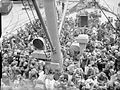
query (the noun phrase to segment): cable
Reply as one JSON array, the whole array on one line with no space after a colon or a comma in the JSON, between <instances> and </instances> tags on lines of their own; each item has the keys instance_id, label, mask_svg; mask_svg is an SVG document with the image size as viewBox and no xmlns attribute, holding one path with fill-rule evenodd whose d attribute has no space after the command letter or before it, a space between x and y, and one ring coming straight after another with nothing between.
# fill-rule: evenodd
<instances>
[{"instance_id":1,"label":"cable","mask_svg":"<svg viewBox=\"0 0 120 90\"><path fill-rule=\"evenodd\" d=\"M25 9L27 14L31 24L32 24L33 29L35 29L33 25L29 15L26 9L26 7ZM27 0L30 8L34 17L35 20L35 16L33 11L32 10L31 5L30 7L30 2ZM23 2L23 0L21 0L24 7L25 7ZM46 55L45 53L46 57L48 56ZM46 31L45 33L47 34ZM38 37L37 34L36 36ZM48 39L49 41L49 36ZM42 23L42 22L41 21L41 23ZM47 36L47 35L46 34L46 36ZM51 43L51 42L50 41L50 43Z\"/></svg>"},{"instance_id":2,"label":"cable","mask_svg":"<svg viewBox=\"0 0 120 90\"><path fill-rule=\"evenodd\" d=\"M5 32L6 30L10 25L13 20L14 17L13 12L12 10L11 12L12 16L11 14L12 18L11 18L9 23L4 29Z\"/></svg>"},{"instance_id":3,"label":"cable","mask_svg":"<svg viewBox=\"0 0 120 90\"><path fill-rule=\"evenodd\" d=\"M13 32L18 23L20 18L19 12L16 13L18 14L17 21L14 26L10 32L11 34L12 30Z\"/></svg>"},{"instance_id":4,"label":"cable","mask_svg":"<svg viewBox=\"0 0 120 90\"><path fill-rule=\"evenodd\" d=\"M36 21L35 15L30 4L29 0L27 0L29 6L31 10L34 20ZM37 32L35 29L34 27L35 32ZM36 37L38 37L37 34ZM32 1L32 3L33 3L33 2ZM38 23L37 22L37 24L38 24Z\"/></svg>"},{"instance_id":5,"label":"cable","mask_svg":"<svg viewBox=\"0 0 120 90\"><path fill-rule=\"evenodd\" d=\"M23 0L21 0L22 3L24 7L28 17L33 29L36 31L34 32L37 32L33 25L30 17L28 13L24 4Z\"/></svg>"},{"instance_id":6,"label":"cable","mask_svg":"<svg viewBox=\"0 0 120 90\"><path fill-rule=\"evenodd\" d=\"M24 7L28 17L31 24L32 24L32 22L28 13L24 4L23 0L21 0L22 3Z\"/></svg>"},{"instance_id":7,"label":"cable","mask_svg":"<svg viewBox=\"0 0 120 90\"><path fill-rule=\"evenodd\" d=\"M115 13L114 12L110 7L105 0L103 0L108 7L111 11L111 12ZM120 20L117 15L114 14L117 18L119 20L120 22Z\"/></svg>"},{"instance_id":8,"label":"cable","mask_svg":"<svg viewBox=\"0 0 120 90\"><path fill-rule=\"evenodd\" d=\"M35 21L37 20L35 17L35 15L30 4L29 0L27 0L32 13ZM35 23L38 24L38 23L39 22ZM36 29L35 31L37 32ZM33 0L31 0L31 1L32 1ZM33 5L33 2L32 3ZM37 35L36 34L36 36L37 36Z\"/></svg>"},{"instance_id":9,"label":"cable","mask_svg":"<svg viewBox=\"0 0 120 90\"><path fill-rule=\"evenodd\" d=\"M111 25L114 30L115 30L114 26L112 24L104 12L101 8L96 1L97 0L94 0L95 3L102 12L107 19L108 21Z\"/></svg>"},{"instance_id":10,"label":"cable","mask_svg":"<svg viewBox=\"0 0 120 90\"><path fill-rule=\"evenodd\" d=\"M29 0L27 0L28 3L32 13L35 20L36 20L34 13L30 4Z\"/></svg>"},{"instance_id":11,"label":"cable","mask_svg":"<svg viewBox=\"0 0 120 90\"><path fill-rule=\"evenodd\" d=\"M17 10L15 9L15 11L17 13L18 17L17 17L17 21L15 23L12 23L11 25L9 25L10 28L7 28L7 31L10 31L8 33L7 32L5 36L12 33L12 32L17 31L15 29L19 21L20 18L20 15L19 12L20 10ZM14 15L13 15L14 16ZM11 22L10 22L11 23ZM14 25L14 26L13 25ZM10 26L11 26L11 27ZM13 26L13 27L12 27Z\"/></svg>"},{"instance_id":12,"label":"cable","mask_svg":"<svg viewBox=\"0 0 120 90\"><path fill-rule=\"evenodd\" d=\"M110 7L105 0L103 0L110 10L113 11Z\"/></svg>"}]
</instances>

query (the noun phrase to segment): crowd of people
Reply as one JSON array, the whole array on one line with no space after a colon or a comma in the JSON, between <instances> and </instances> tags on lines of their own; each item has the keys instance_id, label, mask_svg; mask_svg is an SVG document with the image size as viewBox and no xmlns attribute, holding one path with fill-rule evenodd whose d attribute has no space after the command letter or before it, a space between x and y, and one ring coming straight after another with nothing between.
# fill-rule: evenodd
<instances>
[{"instance_id":1,"label":"crowd of people","mask_svg":"<svg viewBox=\"0 0 120 90\"><path fill-rule=\"evenodd\" d=\"M27 23L25 28L24 29L22 28L18 29L17 34L11 35L10 37L4 36L3 38L1 50L2 58L2 71L1 88L4 90L3 88L9 86L9 89L14 87L15 90L21 89L28 90L120 90L120 25L119 27L118 23L114 29L111 25L110 22L107 22L89 27L85 27L81 28L76 24L76 21L71 18L66 18L62 29L60 37L61 51L63 55L63 71L61 72L58 70L52 71L54 70L49 70L49 68L47 65L47 59L46 61L40 60L42 59L31 57L31 53L35 51L36 49L33 45L32 41L37 37L42 37L45 39L48 51L50 50L48 41L45 34L41 24L39 20L34 20L33 24ZM82 55L79 54L81 54L79 50L72 50L75 48L71 48L71 45L79 34L87 34L89 37L89 41Z\"/></svg>"}]
</instances>

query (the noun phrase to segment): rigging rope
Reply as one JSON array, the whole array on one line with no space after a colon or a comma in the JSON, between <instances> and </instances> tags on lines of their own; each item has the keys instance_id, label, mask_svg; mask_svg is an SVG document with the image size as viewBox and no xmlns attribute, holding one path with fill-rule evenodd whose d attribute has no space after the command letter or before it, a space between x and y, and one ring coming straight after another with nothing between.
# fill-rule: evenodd
<instances>
[{"instance_id":1,"label":"rigging rope","mask_svg":"<svg viewBox=\"0 0 120 90\"><path fill-rule=\"evenodd\" d=\"M33 15L34 19L35 20L36 20L35 15L30 4L29 0L27 0L29 6ZM38 21L37 24L39 24ZM32 3L34 6L33 2ZM38 37L37 34L36 36ZM32 1L33 0L31 0L31 1ZM45 52L45 54L46 54L46 53Z\"/></svg>"},{"instance_id":2,"label":"rigging rope","mask_svg":"<svg viewBox=\"0 0 120 90\"><path fill-rule=\"evenodd\" d=\"M21 0L23 5L25 7L25 11L26 11L28 17L33 29L37 32L34 26L33 25L29 15L27 11L25 6L24 5L24 4L23 0ZM36 20L35 16L30 4L29 0L27 0L28 3L30 8L35 20ZM44 52L46 57L48 57L48 56L44 50ZM39 37L36 35L35 33L36 37Z\"/></svg>"},{"instance_id":3,"label":"rigging rope","mask_svg":"<svg viewBox=\"0 0 120 90\"><path fill-rule=\"evenodd\" d=\"M102 12L107 19L108 21L111 25L114 30L115 30L115 29L111 22L107 16L102 9L98 4L96 1L97 0L94 0L95 3Z\"/></svg>"},{"instance_id":4,"label":"rigging rope","mask_svg":"<svg viewBox=\"0 0 120 90\"><path fill-rule=\"evenodd\" d=\"M32 25L32 22L30 18L29 13L28 13L23 1L24 0L21 0L22 3L24 7L27 14L29 20L31 24ZM32 26L32 27L33 27L34 26Z\"/></svg>"},{"instance_id":5,"label":"rigging rope","mask_svg":"<svg viewBox=\"0 0 120 90\"><path fill-rule=\"evenodd\" d=\"M23 0L21 0L22 3L24 7L28 17L33 29L36 31L34 32L37 32L35 28L32 23L31 19L28 12L27 11L27 10L24 4ZM36 36L37 36L37 35L36 34Z\"/></svg>"},{"instance_id":6,"label":"rigging rope","mask_svg":"<svg viewBox=\"0 0 120 90\"><path fill-rule=\"evenodd\" d=\"M115 13L114 12L110 7L105 0L104 1L105 3L111 11L111 12ZM117 15L115 15L118 20L120 21L120 20Z\"/></svg>"},{"instance_id":7,"label":"rigging rope","mask_svg":"<svg viewBox=\"0 0 120 90\"><path fill-rule=\"evenodd\" d=\"M30 4L29 0L27 0L29 6L33 15L34 19L36 20L35 15Z\"/></svg>"}]
</instances>

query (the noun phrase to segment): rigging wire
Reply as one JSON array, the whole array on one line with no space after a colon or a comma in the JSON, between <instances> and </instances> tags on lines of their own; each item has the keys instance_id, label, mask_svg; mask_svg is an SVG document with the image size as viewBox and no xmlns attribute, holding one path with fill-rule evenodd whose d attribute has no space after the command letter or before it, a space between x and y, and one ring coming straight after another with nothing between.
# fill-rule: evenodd
<instances>
[{"instance_id":1,"label":"rigging wire","mask_svg":"<svg viewBox=\"0 0 120 90\"><path fill-rule=\"evenodd\" d=\"M11 34L12 30L13 32L15 28L18 24L20 17L19 12L16 13L18 14L17 21L14 26L10 32Z\"/></svg>"},{"instance_id":2,"label":"rigging wire","mask_svg":"<svg viewBox=\"0 0 120 90\"><path fill-rule=\"evenodd\" d=\"M22 3L24 7L29 20L32 25L32 22L28 13L25 5L24 4L23 0L21 0Z\"/></svg>"},{"instance_id":3,"label":"rigging wire","mask_svg":"<svg viewBox=\"0 0 120 90\"><path fill-rule=\"evenodd\" d=\"M35 15L31 6L29 0L27 0L29 6L31 10L32 14L34 18L34 20L38 20L35 18ZM31 1L33 5L34 5L32 1L32 0ZM37 24L39 24L38 21ZM35 31L37 32L36 29ZM38 37L37 34L36 36Z\"/></svg>"},{"instance_id":4,"label":"rigging wire","mask_svg":"<svg viewBox=\"0 0 120 90\"><path fill-rule=\"evenodd\" d=\"M110 10L113 11L110 7L105 0L103 0Z\"/></svg>"},{"instance_id":5,"label":"rigging wire","mask_svg":"<svg viewBox=\"0 0 120 90\"><path fill-rule=\"evenodd\" d=\"M10 13L12 17L11 18L8 25L3 29L5 32L7 30L9 26L12 26L10 25L14 18L14 15L12 10L11 13ZM6 32L6 33L7 33L8 32Z\"/></svg>"},{"instance_id":6,"label":"rigging wire","mask_svg":"<svg viewBox=\"0 0 120 90\"><path fill-rule=\"evenodd\" d=\"M27 11L25 6L24 5L24 4L23 0L21 0L24 7L25 7L25 10L29 19L33 29L36 31L34 32L37 32L33 25L29 15ZM29 0L27 0L30 8L34 17L34 18L36 21L34 13L32 10ZM45 51L44 52L45 56L48 57ZM35 34L37 38L39 36Z\"/></svg>"},{"instance_id":7,"label":"rigging wire","mask_svg":"<svg viewBox=\"0 0 120 90\"><path fill-rule=\"evenodd\" d=\"M31 6L29 0L27 0L29 6L33 15L33 16L36 21L35 15Z\"/></svg>"},{"instance_id":8,"label":"rigging wire","mask_svg":"<svg viewBox=\"0 0 120 90\"><path fill-rule=\"evenodd\" d=\"M30 8L33 15L35 22L37 19L35 17L35 15L31 6L29 0L27 0L28 2L28 4ZM34 7L34 5L32 1L32 0L31 1L33 5ZM38 21L37 24L39 24ZM35 31L36 31L36 30L35 29Z\"/></svg>"},{"instance_id":9,"label":"rigging wire","mask_svg":"<svg viewBox=\"0 0 120 90\"><path fill-rule=\"evenodd\" d=\"M29 20L32 26L32 27L35 31L36 32L37 32L33 25L30 17L28 12L27 11L26 6L24 4L23 0L21 0L22 3L24 7L27 14Z\"/></svg>"},{"instance_id":10,"label":"rigging wire","mask_svg":"<svg viewBox=\"0 0 120 90\"><path fill-rule=\"evenodd\" d=\"M108 21L111 25L114 30L115 30L115 29L111 22L107 16L102 9L98 4L96 1L97 0L94 0L95 3L102 12L107 19Z\"/></svg>"},{"instance_id":11,"label":"rigging wire","mask_svg":"<svg viewBox=\"0 0 120 90\"><path fill-rule=\"evenodd\" d=\"M29 0L27 0L29 6L33 15L34 19L35 20L36 20L35 15L31 6ZM47 53L44 51L45 56L48 57ZM33 2L32 3L33 5ZM38 25L38 22L37 23ZM36 36L37 36L37 35L36 34Z\"/></svg>"},{"instance_id":12,"label":"rigging wire","mask_svg":"<svg viewBox=\"0 0 120 90\"><path fill-rule=\"evenodd\" d=\"M111 11L111 12L115 13L114 12L110 7L105 0L103 0L108 7ZM117 15L115 15L119 21L120 21L120 20Z\"/></svg>"},{"instance_id":13,"label":"rigging wire","mask_svg":"<svg viewBox=\"0 0 120 90\"><path fill-rule=\"evenodd\" d=\"M17 10L15 10L17 14L17 21L14 24L9 25L9 27L11 26L11 28L9 29L8 27L7 29L9 32L7 32L5 36L7 36L8 34L12 34L12 32L14 32L15 31L15 28L17 25L19 21L20 18L20 15L19 12ZM14 26L13 25L14 25ZM13 26L13 27L12 26ZM10 30L10 31L9 30Z\"/></svg>"}]
</instances>

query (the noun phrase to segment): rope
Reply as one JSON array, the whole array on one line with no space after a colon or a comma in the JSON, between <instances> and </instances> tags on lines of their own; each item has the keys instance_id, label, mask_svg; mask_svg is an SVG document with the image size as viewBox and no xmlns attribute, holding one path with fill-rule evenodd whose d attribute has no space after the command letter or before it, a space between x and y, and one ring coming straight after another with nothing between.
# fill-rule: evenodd
<instances>
[{"instance_id":1,"label":"rope","mask_svg":"<svg viewBox=\"0 0 120 90\"><path fill-rule=\"evenodd\" d=\"M30 17L24 4L23 0L21 0L22 3L24 7L28 17L33 29L36 31L34 32L37 32L33 25ZM38 37L37 34L36 37Z\"/></svg>"},{"instance_id":2,"label":"rope","mask_svg":"<svg viewBox=\"0 0 120 90\"><path fill-rule=\"evenodd\" d=\"M112 24L105 13L104 12L101 8L96 1L97 0L93 0L95 1L95 3L102 12L107 19L108 21L111 25L114 30L115 30L114 26Z\"/></svg>"},{"instance_id":3,"label":"rope","mask_svg":"<svg viewBox=\"0 0 120 90\"><path fill-rule=\"evenodd\" d=\"M21 0L22 3L24 7L28 17L31 24L32 25L32 22L29 15L25 6L23 0ZM32 26L32 27L33 27L34 26Z\"/></svg>"},{"instance_id":4,"label":"rope","mask_svg":"<svg viewBox=\"0 0 120 90\"><path fill-rule=\"evenodd\" d=\"M105 0L104 1L105 3L112 12L114 13L114 12L110 7ZM120 20L117 15L115 15L119 21L120 21Z\"/></svg>"},{"instance_id":5,"label":"rope","mask_svg":"<svg viewBox=\"0 0 120 90\"><path fill-rule=\"evenodd\" d=\"M28 3L32 13L35 20L36 20L34 13L30 4L29 0L27 0Z\"/></svg>"}]
</instances>

